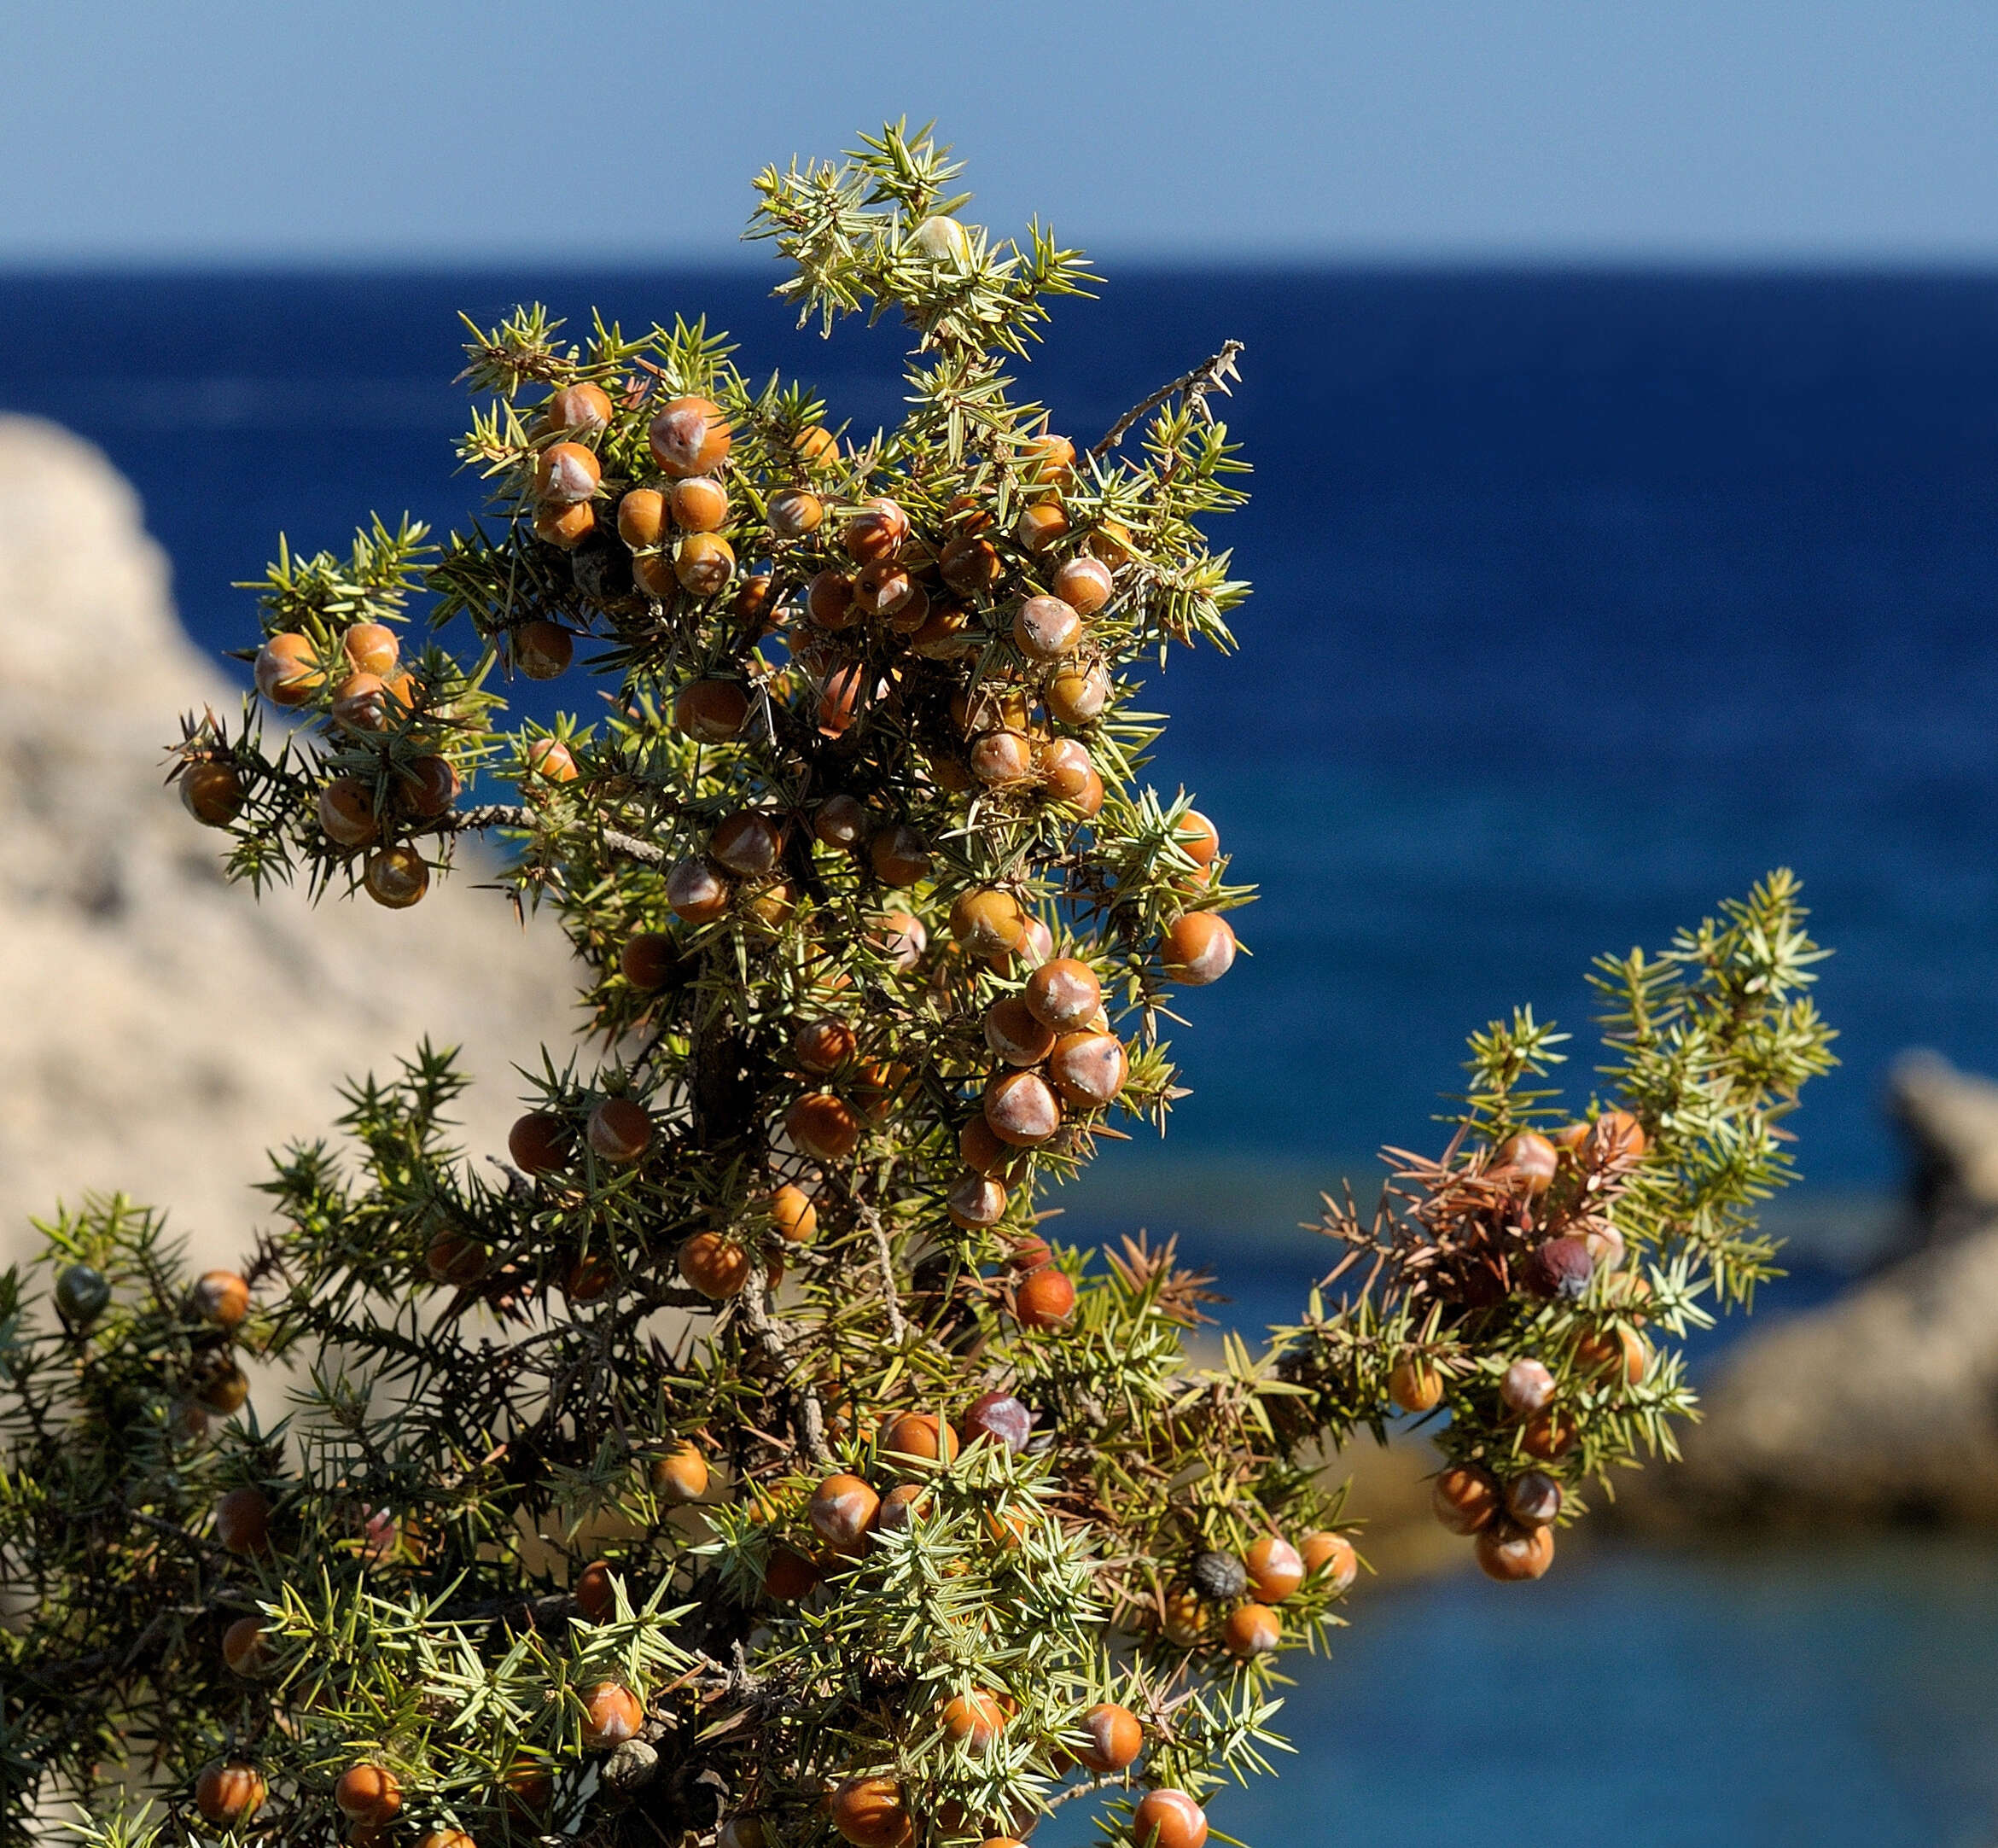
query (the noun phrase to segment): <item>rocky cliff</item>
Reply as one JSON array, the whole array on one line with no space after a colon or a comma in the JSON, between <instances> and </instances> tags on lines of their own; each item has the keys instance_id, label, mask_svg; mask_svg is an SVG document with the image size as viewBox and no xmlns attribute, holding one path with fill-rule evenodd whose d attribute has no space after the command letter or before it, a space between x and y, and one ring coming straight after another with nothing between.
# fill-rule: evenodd
<instances>
[{"instance_id":1,"label":"rocky cliff","mask_svg":"<svg viewBox=\"0 0 1998 1848\"><path fill-rule=\"evenodd\" d=\"M1892 1072L1889 1105L1913 1154L1912 1210L1917 1242L1914 1251L1819 1311L1751 1329L1703 1390L1705 1420L1686 1435L1684 1466L1636 1478L1629 1511L1647 1525L1750 1521L1821 1524L1906 1520L1998 1523L1998 1083L1957 1072L1932 1054L1909 1054Z\"/></svg>"},{"instance_id":2,"label":"rocky cliff","mask_svg":"<svg viewBox=\"0 0 1998 1848\"><path fill-rule=\"evenodd\" d=\"M265 1148L326 1131L343 1077L388 1070L422 1037L463 1046L478 1082L463 1113L470 1151L498 1151L520 1089L512 1064L535 1064L539 1043L561 1041L575 1024L567 946L550 924L519 928L499 895L479 889L473 862L410 913L281 890L259 901L220 878L217 836L195 825L163 783L163 749L181 713L208 704L233 716L241 696L186 641L171 608L167 561L145 533L135 494L96 451L51 425L0 417L0 1258L29 1249L28 1218L87 1191L119 1189L166 1208L207 1257L236 1255L257 1221Z\"/></svg>"}]
</instances>

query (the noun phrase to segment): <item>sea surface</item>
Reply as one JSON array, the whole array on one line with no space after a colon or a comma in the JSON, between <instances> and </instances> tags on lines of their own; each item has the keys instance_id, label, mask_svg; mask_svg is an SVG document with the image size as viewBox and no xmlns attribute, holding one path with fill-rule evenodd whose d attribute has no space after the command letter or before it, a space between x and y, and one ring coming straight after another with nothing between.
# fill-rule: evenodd
<instances>
[{"instance_id":1,"label":"sea surface","mask_svg":"<svg viewBox=\"0 0 1998 1848\"><path fill-rule=\"evenodd\" d=\"M1578 1099L1594 1063L1584 973L1598 952L1657 945L1777 864L1800 872L1833 959L1819 989L1844 1061L1794 1120L1807 1186L1783 1221L1803 1237L1795 1277L1767 1301L1780 1315L1820 1299L1884 1224L1899 1160L1879 1105L1890 1060L1912 1045L1998 1070L1998 277L1963 275L1130 272L1063 309L1020 385L1081 442L1229 336L1246 341L1243 384L1225 413L1255 470L1251 507L1215 528L1255 586L1232 656L1180 656L1156 684L1173 724L1151 775L1194 791L1263 901L1240 920L1253 959L1186 1002L1179 1050L1193 1087L1166 1146L1122 1148L1073 1202L1076 1229L1175 1231L1221 1273L1244 1321L1294 1311L1317 1255L1290 1227L1343 1174L1364 1181L1381 1144L1424 1145L1471 1029L1521 1003L1571 1028ZM1303 1753L1280 1782L1217 1806L1216 1824L1260 1845L1459 1842L1883 1845L1990 1842L1998 1807L1998 1566L1979 1546L1916 1538L1665 1555L1603 1548L1523 1593L1458 1580L1374 1597L1328 1667L1305 1665L1289 1719ZM734 330L747 370L807 377L862 428L899 415L894 329L798 332L759 271L458 274L0 276L0 407L50 416L96 440L140 487L193 636L217 650L253 633L248 592L282 530L295 547L341 546L372 510L451 525L479 509L480 484L453 469L460 309L490 321L521 299L639 326L682 312Z\"/></svg>"}]
</instances>

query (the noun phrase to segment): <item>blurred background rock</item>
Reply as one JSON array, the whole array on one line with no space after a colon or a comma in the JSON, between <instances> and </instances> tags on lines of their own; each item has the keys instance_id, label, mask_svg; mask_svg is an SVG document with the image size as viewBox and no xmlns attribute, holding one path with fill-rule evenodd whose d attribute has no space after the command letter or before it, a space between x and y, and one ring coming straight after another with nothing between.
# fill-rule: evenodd
<instances>
[{"instance_id":1,"label":"blurred background rock","mask_svg":"<svg viewBox=\"0 0 1998 1848\"><path fill-rule=\"evenodd\" d=\"M93 1189L164 1206L203 1257L221 1262L248 1250L267 1146L328 1133L341 1082L407 1056L421 1036L466 1047L468 1068L483 1081L467 1102L466 1142L473 1151L501 1150L516 1090L509 1064L566 1035L574 1020L566 942L545 924L519 928L494 895L475 890L475 863L436 893L418 932L372 907L279 889L261 903L222 880L215 836L194 826L162 777L176 714L208 704L233 719L241 695L188 641L171 603L168 567L130 486L92 446L45 422L8 416L0 422L0 1260L24 1256L36 1244L27 1221Z\"/></svg>"},{"instance_id":2,"label":"blurred background rock","mask_svg":"<svg viewBox=\"0 0 1998 1848\"><path fill-rule=\"evenodd\" d=\"M1889 1105L1908 1144L1911 1186L1895 1249L1909 1248L1818 1309L1751 1328L1716 1367L1704 1388L1704 1420L1686 1435L1683 1465L1644 1474L1622 1504L1632 1519L1657 1530L1709 1533L1722 1524L1805 1527L1998 1523L1998 1083L1959 1072L1935 1053L1909 1053L1893 1068Z\"/></svg>"}]
</instances>

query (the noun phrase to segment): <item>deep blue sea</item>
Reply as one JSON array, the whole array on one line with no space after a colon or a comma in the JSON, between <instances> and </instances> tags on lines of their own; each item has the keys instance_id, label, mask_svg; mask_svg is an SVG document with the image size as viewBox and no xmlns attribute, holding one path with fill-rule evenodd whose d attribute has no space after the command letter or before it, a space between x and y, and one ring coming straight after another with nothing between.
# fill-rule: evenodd
<instances>
[{"instance_id":1,"label":"deep blue sea","mask_svg":"<svg viewBox=\"0 0 1998 1848\"><path fill-rule=\"evenodd\" d=\"M1894 1186L1897 1157L1878 1107L1887 1063L1914 1044L1998 1070L1998 276L1133 272L1065 309L1022 383L1079 442L1231 335L1248 345L1228 422L1255 469L1250 509L1215 529L1255 586L1233 656L1180 656L1156 686L1174 721L1153 778L1193 790L1265 900L1241 921L1254 959L1190 1001L1180 1050L1194 1087L1166 1149L1125 1149L1077 1203L1077 1223L1183 1230L1255 1311L1292 1309L1306 1260L1272 1237L1383 1141L1421 1144L1471 1028L1521 1002L1578 1029L1574 1070L1586 1092L1590 956L1664 939L1777 863L1803 875L1832 961L1819 991L1845 1062L1794 1121L1809 1187L1797 1225L1837 1222ZM1998 1762L1998 1571L1978 1547L1911 1540L1902 1546L1668 1555L1603 1551L1525 1594L1462 1582L1378 1598L1331 1669L1303 1676L1293 1724L1308 1754L1279 1786L1216 1810L1217 1822L1262 1845L1459 1842L1473 1832L1541 1844L1960 1844L1990 1841ZM282 529L296 546L341 545L372 509L449 525L478 506L478 482L453 472L460 310L491 318L522 298L637 324L702 312L737 335L746 369L806 376L863 427L894 418L900 388L892 329L800 334L757 272L557 273L0 277L0 407L47 414L96 440L138 485L196 640L218 649L251 633L248 592ZM1815 1262L1771 1306L1802 1307L1833 1280Z\"/></svg>"}]
</instances>

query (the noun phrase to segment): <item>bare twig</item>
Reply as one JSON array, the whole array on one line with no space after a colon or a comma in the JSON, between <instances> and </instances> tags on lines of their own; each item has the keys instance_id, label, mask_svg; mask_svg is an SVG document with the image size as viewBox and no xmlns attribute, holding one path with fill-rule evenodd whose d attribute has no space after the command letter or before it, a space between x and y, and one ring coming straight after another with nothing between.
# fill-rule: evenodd
<instances>
[{"instance_id":1,"label":"bare twig","mask_svg":"<svg viewBox=\"0 0 1998 1848\"><path fill-rule=\"evenodd\" d=\"M179 1525L138 1509L127 1507L123 1511L126 1519L180 1542L188 1550L206 1555L210 1560L226 1565L233 1564L233 1558L218 1542L191 1533Z\"/></svg>"},{"instance_id":2,"label":"bare twig","mask_svg":"<svg viewBox=\"0 0 1998 1848\"><path fill-rule=\"evenodd\" d=\"M416 831L457 832L481 831L496 828L525 829L532 825L532 811L521 805L490 804L450 811L428 829Z\"/></svg>"},{"instance_id":3,"label":"bare twig","mask_svg":"<svg viewBox=\"0 0 1998 1848\"><path fill-rule=\"evenodd\" d=\"M533 825L533 812L525 806L494 804L455 811L437 821L430 831L456 833L482 831L495 829L528 829ZM604 829L599 837L603 845L611 851L641 864L656 867L667 865L670 858L664 848L617 830Z\"/></svg>"},{"instance_id":4,"label":"bare twig","mask_svg":"<svg viewBox=\"0 0 1998 1848\"><path fill-rule=\"evenodd\" d=\"M825 1435L823 1407L815 1389L807 1386L800 1390L801 1431L807 1451L815 1462L824 1466L830 1466L834 1461Z\"/></svg>"},{"instance_id":5,"label":"bare twig","mask_svg":"<svg viewBox=\"0 0 1998 1848\"><path fill-rule=\"evenodd\" d=\"M814 1464L830 1469L835 1461L825 1437L823 1408L814 1387L792 1379L789 1332L771 1315L767 1295L767 1274L760 1274L739 1297L743 1320L758 1347L783 1372L798 1398L800 1436Z\"/></svg>"},{"instance_id":6,"label":"bare twig","mask_svg":"<svg viewBox=\"0 0 1998 1848\"><path fill-rule=\"evenodd\" d=\"M1087 453L1091 460L1104 458L1143 417L1173 397L1182 394L1205 413L1205 398L1211 393L1230 394L1230 382L1240 378L1235 361L1244 350L1244 343L1230 339L1207 361L1166 385L1124 415Z\"/></svg>"},{"instance_id":7,"label":"bare twig","mask_svg":"<svg viewBox=\"0 0 1998 1848\"><path fill-rule=\"evenodd\" d=\"M665 850L655 844L615 830L606 829L601 836L603 844L612 851L639 863L656 867L667 866L670 857Z\"/></svg>"},{"instance_id":8,"label":"bare twig","mask_svg":"<svg viewBox=\"0 0 1998 1848\"><path fill-rule=\"evenodd\" d=\"M885 1224L872 1206L856 1199L854 1203L859 1215L870 1231L875 1241L881 1269L885 1304L893 1338L898 1349L906 1341L907 1329L899 1299L893 1250Z\"/></svg>"},{"instance_id":9,"label":"bare twig","mask_svg":"<svg viewBox=\"0 0 1998 1848\"><path fill-rule=\"evenodd\" d=\"M524 1173L500 1157L489 1154L486 1158L488 1163L500 1170L506 1178L510 1198L518 1201L530 1200L533 1197L533 1183Z\"/></svg>"}]
</instances>

